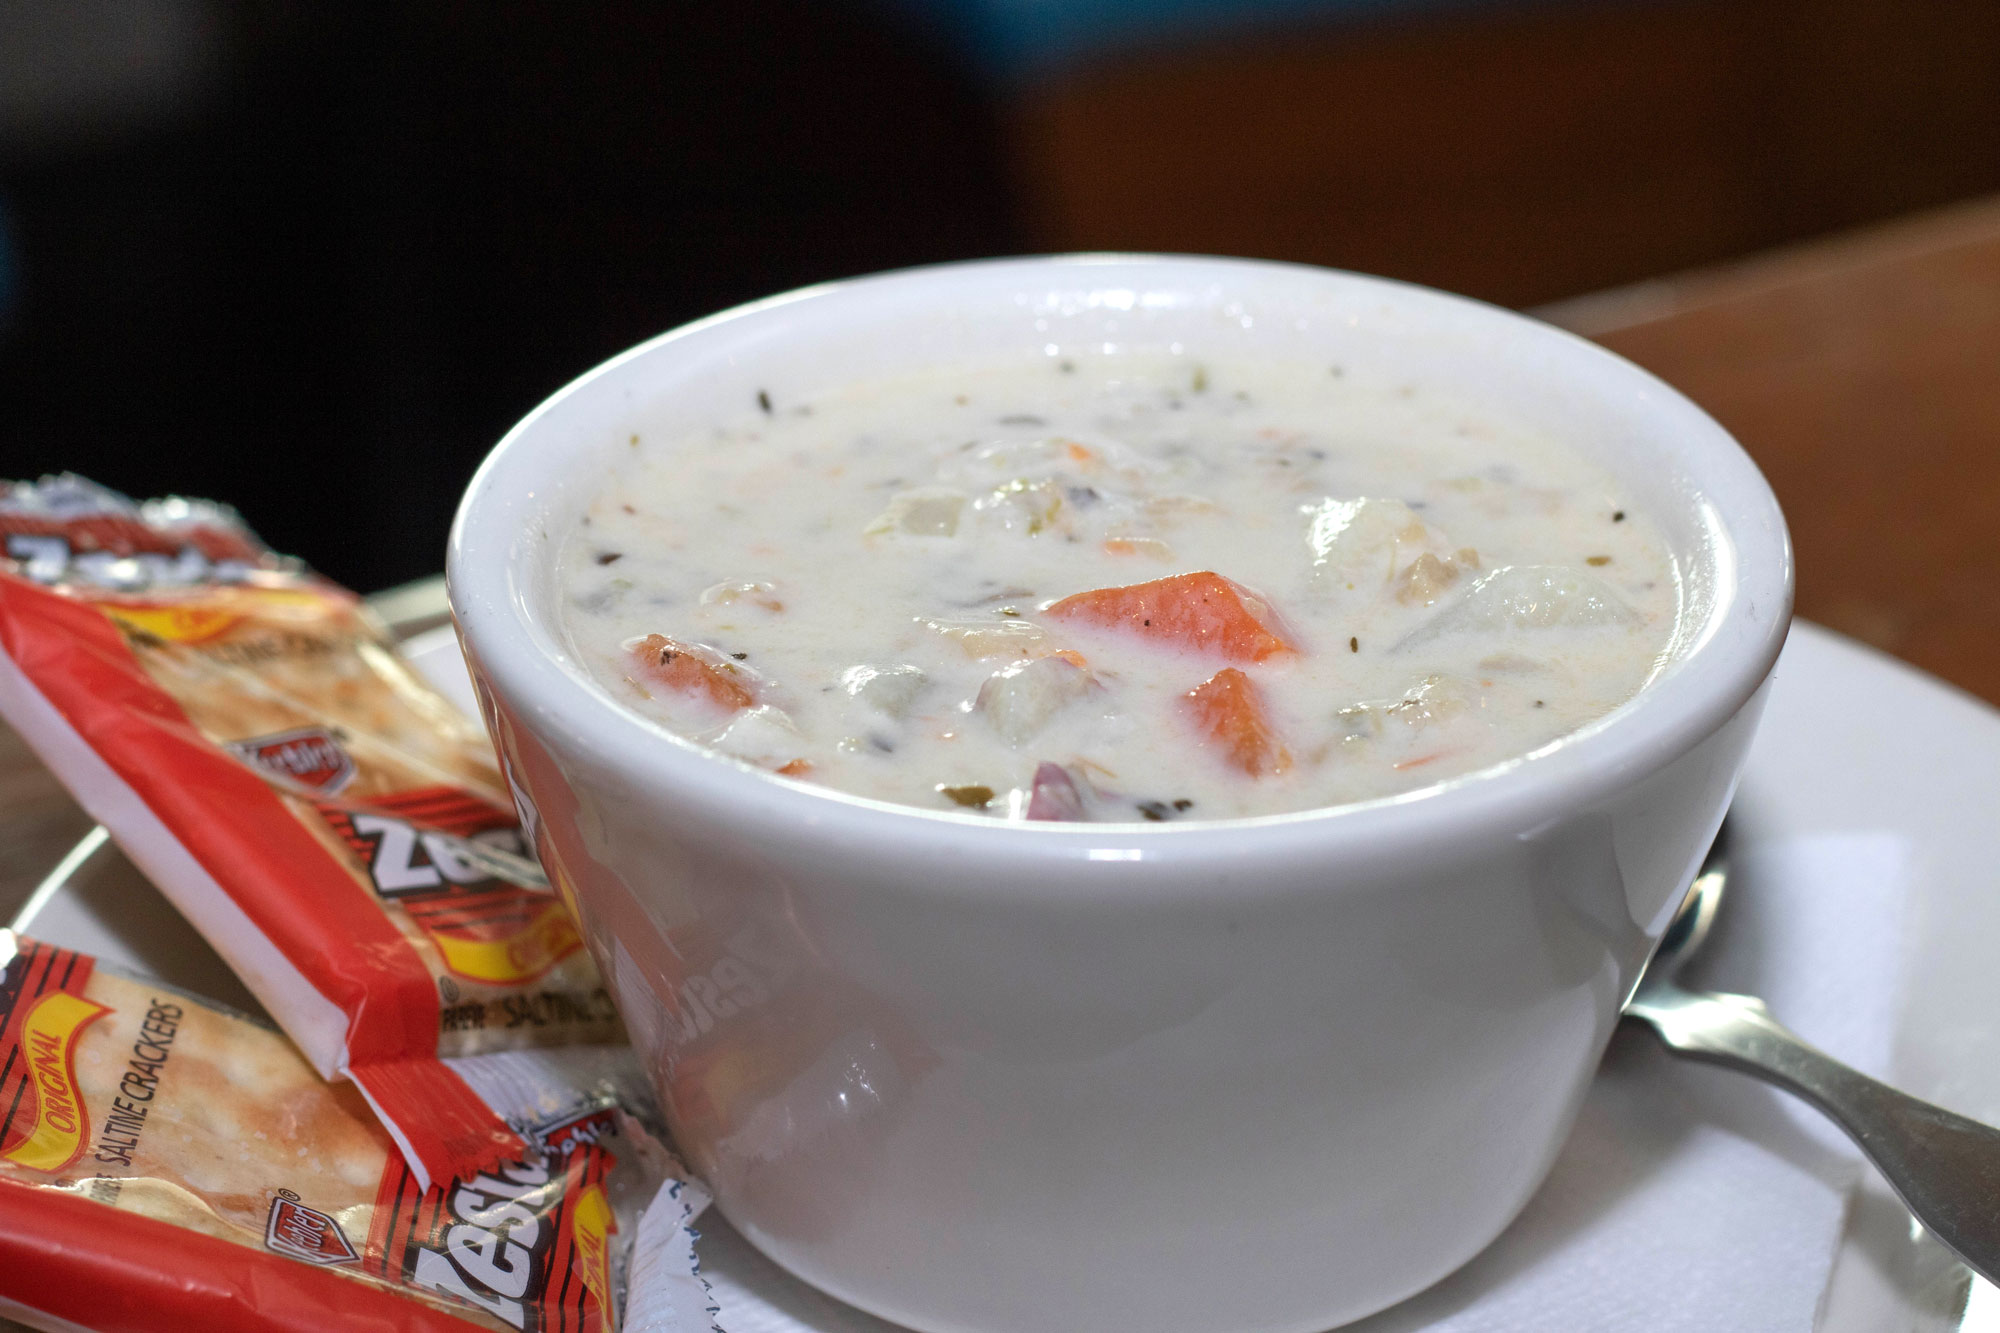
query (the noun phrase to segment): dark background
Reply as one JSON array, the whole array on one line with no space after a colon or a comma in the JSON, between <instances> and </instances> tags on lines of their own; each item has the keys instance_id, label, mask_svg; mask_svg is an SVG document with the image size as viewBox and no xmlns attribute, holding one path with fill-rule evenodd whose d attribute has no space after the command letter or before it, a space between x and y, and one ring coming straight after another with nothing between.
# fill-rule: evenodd
<instances>
[{"instance_id":1,"label":"dark background","mask_svg":"<svg viewBox=\"0 0 2000 1333\"><path fill-rule=\"evenodd\" d=\"M1018 0L674 3L337 3L332 0L0 0L0 477L72 469L137 495L179 491L230 500L276 545L365 590L436 571L457 491L490 444L543 396L622 347L713 309L812 281L922 262L1031 250L1134 248L1241 253L1385 272L1520 306L1545 302L2000 188L2000 6L1982 0L1195 0L1097 0L1098 8Z\"/></svg>"}]
</instances>

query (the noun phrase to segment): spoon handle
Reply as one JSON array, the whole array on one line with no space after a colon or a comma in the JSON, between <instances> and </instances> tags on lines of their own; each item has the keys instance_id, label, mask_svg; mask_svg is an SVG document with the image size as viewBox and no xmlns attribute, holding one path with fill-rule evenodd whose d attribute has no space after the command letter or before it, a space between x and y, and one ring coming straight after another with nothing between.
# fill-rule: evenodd
<instances>
[{"instance_id":1,"label":"spoon handle","mask_svg":"<svg viewBox=\"0 0 2000 1333\"><path fill-rule=\"evenodd\" d=\"M1987 1281L2000 1282L2000 1131L1904 1094L1843 1064L1802 1040L1777 1021L1761 1000L1746 996L1691 992L1667 983L1644 985L1626 1012L1649 1023L1662 1042L1674 1053L1748 1072L1809 1101L1840 1126L1875 1164L1918 1221Z\"/></svg>"}]
</instances>

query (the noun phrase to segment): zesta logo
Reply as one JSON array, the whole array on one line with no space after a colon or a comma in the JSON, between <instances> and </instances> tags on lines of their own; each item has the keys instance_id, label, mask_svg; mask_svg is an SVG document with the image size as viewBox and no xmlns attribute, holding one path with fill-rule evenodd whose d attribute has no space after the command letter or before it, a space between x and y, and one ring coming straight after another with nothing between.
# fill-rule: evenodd
<instances>
[{"instance_id":1,"label":"zesta logo","mask_svg":"<svg viewBox=\"0 0 2000 1333\"><path fill-rule=\"evenodd\" d=\"M517 828L491 829L467 839L436 831L421 832L403 820L376 814L355 814L351 822L356 834L369 848L368 871L379 893L386 897L432 891L449 884L471 886L494 878L492 871L467 854L467 842L481 843L519 855L523 847Z\"/></svg>"},{"instance_id":2,"label":"zesta logo","mask_svg":"<svg viewBox=\"0 0 2000 1333\"><path fill-rule=\"evenodd\" d=\"M561 1194L563 1177L552 1178L546 1167L517 1162L500 1167L496 1175L482 1174L450 1186L446 1204L452 1223L445 1232L443 1249L417 1246L410 1274L412 1282L468 1302L517 1329L528 1328L524 1299L537 1300L547 1284L546 1267L557 1229L550 1215Z\"/></svg>"}]
</instances>

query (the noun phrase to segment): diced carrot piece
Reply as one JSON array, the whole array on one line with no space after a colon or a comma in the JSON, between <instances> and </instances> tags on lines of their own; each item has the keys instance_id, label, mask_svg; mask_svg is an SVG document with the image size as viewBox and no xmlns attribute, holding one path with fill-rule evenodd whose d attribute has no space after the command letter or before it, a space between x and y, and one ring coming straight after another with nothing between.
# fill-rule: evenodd
<instances>
[{"instance_id":1,"label":"diced carrot piece","mask_svg":"<svg viewBox=\"0 0 2000 1333\"><path fill-rule=\"evenodd\" d=\"M1228 666L1183 696L1183 708L1207 741L1219 746L1224 759L1253 777L1280 774L1291 766L1291 755L1273 731L1255 685L1241 670Z\"/></svg>"},{"instance_id":2,"label":"diced carrot piece","mask_svg":"<svg viewBox=\"0 0 2000 1333\"><path fill-rule=\"evenodd\" d=\"M1047 617L1133 632L1236 662L1259 662L1278 654L1296 652L1296 648L1278 631L1281 623L1266 602L1238 584L1211 571L1200 571L1133 585L1092 590L1064 598L1047 609Z\"/></svg>"},{"instance_id":3,"label":"diced carrot piece","mask_svg":"<svg viewBox=\"0 0 2000 1333\"><path fill-rule=\"evenodd\" d=\"M737 711L751 707L755 701L751 692L727 665L709 660L708 654L660 634L650 634L631 648L633 660L645 680L682 694L704 699L721 708Z\"/></svg>"},{"instance_id":4,"label":"diced carrot piece","mask_svg":"<svg viewBox=\"0 0 2000 1333\"><path fill-rule=\"evenodd\" d=\"M781 775L791 777L804 777L813 771L814 766L810 761L803 759L795 759L774 770Z\"/></svg>"}]
</instances>

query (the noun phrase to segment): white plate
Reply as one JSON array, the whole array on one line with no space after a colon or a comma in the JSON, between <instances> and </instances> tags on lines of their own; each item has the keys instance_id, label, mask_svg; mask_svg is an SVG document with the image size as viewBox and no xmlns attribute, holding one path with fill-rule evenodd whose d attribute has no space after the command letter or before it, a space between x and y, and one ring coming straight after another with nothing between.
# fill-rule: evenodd
<instances>
[{"instance_id":1,"label":"white plate","mask_svg":"<svg viewBox=\"0 0 2000 1333\"><path fill-rule=\"evenodd\" d=\"M2000 1004L2000 892L1995 892L1994 851L2000 844L2000 712L1910 668L1816 627L1800 624L1781 659L1777 688L1731 818L1745 842L1861 830L1893 834L1906 845L1911 862L1903 918L1905 997L1895 1030L1892 1076L1901 1086L1968 1114L2000 1120L2000 1039L1991 1020ZM1949 1329L1997 1328L1992 1293L1911 1228L1907 1215L1875 1184L1858 1195L1817 1324L1822 1333L1928 1333ZM115 855L105 854L44 902L29 929L38 936L239 1004L247 998L228 972ZM712 1213L704 1219L703 1264L729 1317L729 1333L885 1333L890 1326L832 1301L779 1272ZM448 629L411 640L411 655L443 688L470 707L470 690ZM1733 1329L1728 1309L1696 1323ZM1673 1300L1671 1292L1633 1292L1635 1301Z\"/></svg>"}]
</instances>

